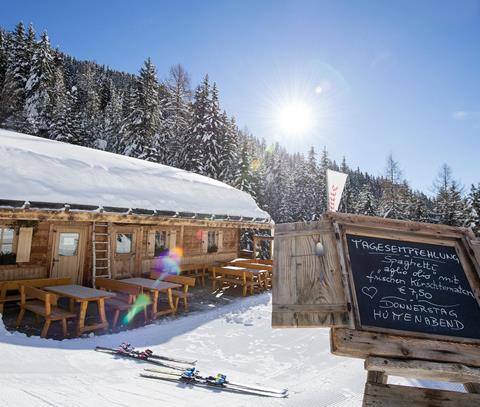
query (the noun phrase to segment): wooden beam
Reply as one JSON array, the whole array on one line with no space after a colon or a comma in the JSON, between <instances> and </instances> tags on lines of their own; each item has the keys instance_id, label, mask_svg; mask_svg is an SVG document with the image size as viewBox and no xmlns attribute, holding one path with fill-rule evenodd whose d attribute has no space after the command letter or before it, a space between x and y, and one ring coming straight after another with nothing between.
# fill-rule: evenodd
<instances>
[{"instance_id":1,"label":"wooden beam","mask_svg":"<svg viewBox=\"0 0 480 407\"><path fill-rule=\"evenodd\" d=\"M384 218L359 215L346 214L337 212L333 213L329 212L322 215L322 219L325 219L335 221L342 225L355 226L365 226L370 229L375 228L400 231L412 233L412 232L426 235L446 237L454 237L458 238L469 234L469 229L437 224L389 219Z\"/></svg>"},{"instance_id":2,"label":"wooden beam","mask_svg":"<svg viewBox=\"0 0 480 407\"><path fill-rule=\"evenodd\" d=\"M480 384L478 383L464 383L464 387L467 392L472 393L480 393Z\"/></svg>"},{"instance_id":3,"label":"wooden beam","mask_svg":"<svg viewBox=\"0 0 480 407\"><path fill-rule=\"evenodd\" d=\"M124 224L158 225L160 224L176 226L184 225L189 226L212 227L239 228L250 228L271 230L274 225L269 223L259 223L234 221L195 219L187 219L157 216L153 215L118 214L108 213L72 211L67 212L63 211L47 210L34 210L14 209L0 208L0 219L13 220L63 221L100 222L108 222Z\"/></svg>"},{"instance_id":4,"label":"wooden beam","mask_svg":"<svg viewBox=\"0 0 480 407\"><path fill-rule=\"evenodd\" d=\"M371 383L386 384L387 384L388 376L384 372L378 371L368 371L367 378L367 382Z\"/></svg>"},{"instance_id":5,"label":"wooden beam","mask_svg":"<svg viewBox=\"0 0 480 407\"><path fill-rule=\"evenodd\" d=\"M336 355L360 358L364 359L370 356L388 357L402 359L416 359L432 361L458 363L475 367L480 367L480 347L478 344L451 342L442 340L426 339L408 337L397 335L339 328L333 328L330 333L331 337L331 352Z\"/></svg>"},{"instance_id":6,"label":"wooden beam","mask_svg":"<svg viewBox=\"0 0 480 407\"><path fill-rule=\"evenodd\" d=\"M368 357L365 361L365 370L372 371L382 372L388 375L412 378L418 378L437 381L460 383L480 383L480 368L475 368L456 363L442 363L419 360L403 360L387 358L373 357Z\"/></svg>"},{"instance_id":7,"label":"wooden beam","mask_svg":"<svg viewBox=\"0 0 480 407\"><path fill-rule=\"evenodd\" d=\"M347 305L345 304L278 304L280 305L272 304L272 312L318 312L322 313L325 312L332 313L330 312L340 313L344 313L348 312Z\"/></svg>"},{"instance_id":8,"label":"wooden beam","mask_svg":"<svg viewBox=\"0 0 480 407\"><path fill-rule=\"evenodd\" d=\"M404 386L374 383L366 382L363 407L464 407L472 407L480 405L480 394L466 393L424 388L420 388Z\"/></svg>"}]
</instances>

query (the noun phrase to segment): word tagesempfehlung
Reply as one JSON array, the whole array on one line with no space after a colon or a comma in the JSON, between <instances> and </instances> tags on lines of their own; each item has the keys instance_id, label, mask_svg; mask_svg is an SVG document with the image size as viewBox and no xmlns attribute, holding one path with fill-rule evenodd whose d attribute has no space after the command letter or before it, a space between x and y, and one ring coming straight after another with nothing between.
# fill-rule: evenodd
<instances>
[{"instance_id":1,"label":"word tagesempfehlung","mask_svg":"<svg viewBox=\"0 0 480 407\"><path fill-rule=\"evenodd\" d=\"M361 325L366 326L466 338L480 339L480 308L469 283L459 258L454 247L415 242L407 242L391 239L353 235L346 235Z\"/></svg>"}]
</instances>

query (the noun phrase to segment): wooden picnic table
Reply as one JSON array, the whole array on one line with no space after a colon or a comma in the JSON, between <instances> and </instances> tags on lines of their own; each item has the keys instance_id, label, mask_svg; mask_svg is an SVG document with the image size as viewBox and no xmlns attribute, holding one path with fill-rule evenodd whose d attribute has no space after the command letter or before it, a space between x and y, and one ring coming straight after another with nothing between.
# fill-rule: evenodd
<instances>
[{"instance_id":1,"label":"wooden picnic table","mask_svg":"<svg viewBox=\"0 0 480 407\"><path fill-rule=\"evenodd\" d=\"M152 319L156 319L160 315L171 314L175 313L176 309L173 301L172 290L174 288L179 288L183 285L178 284L145 278L136 277L134 278L130 278L119 280L121 281L130 284L136 285L141 287L152 294ZM158 311L158 304L159 292L166 292L169 306L169 309Z\"/></svg>"},{"instance_id":2,"label":"wooden picnic table","mask_svg":"<svg viewBox=\"0 0 480 407\"><path fill-rule=\"evenodd\" d=\"M250 293L253 294L256 286L261 290L267 288L267 281L268 271L230 265L212 268L212 286L215 291L217 281L232 285L240 284L243 288L243 295L246 295L248 288L250 289Z\"/></svg>"},{"instance_id":3,"label":"wooden picnic table","mask_svg":"<svg viewBox=\"0 0 480 407\"><path fill-rule=\"evenodd\" d=\"M80 303L80 309L77 324L76 335L79 336L85 332L100 329L107 329L109 325L105 313L105 298L115 297L115 294L106 291L74 284L70 284L66 285L45 286L45 290L56 294L61 297L67 297L70 301L70 311L75 313L75 302ZM96 302L98 306L98 312L100 323L88 325L85 325L86 314L89 302Z\"/></svg>"}]
</instances>

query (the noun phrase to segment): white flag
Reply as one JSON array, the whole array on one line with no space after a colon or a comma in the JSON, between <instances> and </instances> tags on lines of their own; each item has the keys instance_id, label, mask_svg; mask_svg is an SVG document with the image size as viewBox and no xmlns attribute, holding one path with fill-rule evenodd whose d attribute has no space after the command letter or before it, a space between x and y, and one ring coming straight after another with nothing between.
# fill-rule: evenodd
<instances>
[{"instance_id":1,"label":"white flag","mask_svg":"<svg viewBox=\"0 0 480 407\"><path fill-rule=\"evenodd\" d=\"M329 211L336 212L339 206L341 198L347 178L347 174L331 170L327 170L327 210Z\"/></svg>"}]
</instances>

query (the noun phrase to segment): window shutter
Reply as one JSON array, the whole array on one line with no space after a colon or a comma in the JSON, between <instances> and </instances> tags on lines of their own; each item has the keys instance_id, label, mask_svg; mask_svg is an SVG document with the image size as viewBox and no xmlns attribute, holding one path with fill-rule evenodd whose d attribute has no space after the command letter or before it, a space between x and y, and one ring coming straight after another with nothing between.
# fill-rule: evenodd
<instances>
[{"instance_id":1,"label":"window shutter","mask_svg":"<svg viewBox=\"0 0 480 407\"><path fill-rule=\"evenodd\" d=\"M18 240L16 254L16 263L30 262L31 245L32 244L33 228L31 227L21 227L19 231L19 235Z\"/></svg>"},{"instance_id":2,"label":"window shutter","mask_svg":"<svg viewBox=\"0 0 480 407\"><path fill-rule=\"evenodd\" d=\"M203 253L207 253L208 251L208 231L204 230L202 232L202 251Z\"/></svg>"},{"instance_id":3,"label":"window shutter","mask_svg":"<svg viewBox=\"0 0 480 407\"><path fill-rule=\"evenodd\" d=\"M177 231L173 230L171 231L170 231L169 235L168 248L171 250L175 248L176 246L176 232Z\"/></svg>"},{"instance_id":4,"label":"window shutter","mask_svg":"<svg viewBox=\"0 0 480 407\"><path fill-rule=\"evenodd\" d=\"M154 257L155 253L155 236L156 232L154 231L150 231L148 232L147 245L147 256L150 257Z\"/></svg>"},{"instance_id":5,"label":"window shutter","mask_svg":"<svg viewBox=\"0 0 480 407\"><path fill-rule=\"evenodd\" d=\"M218 234L218 251L224 250L223 249L223 231L219 231Z\"/></svg>"}]
</instances>

